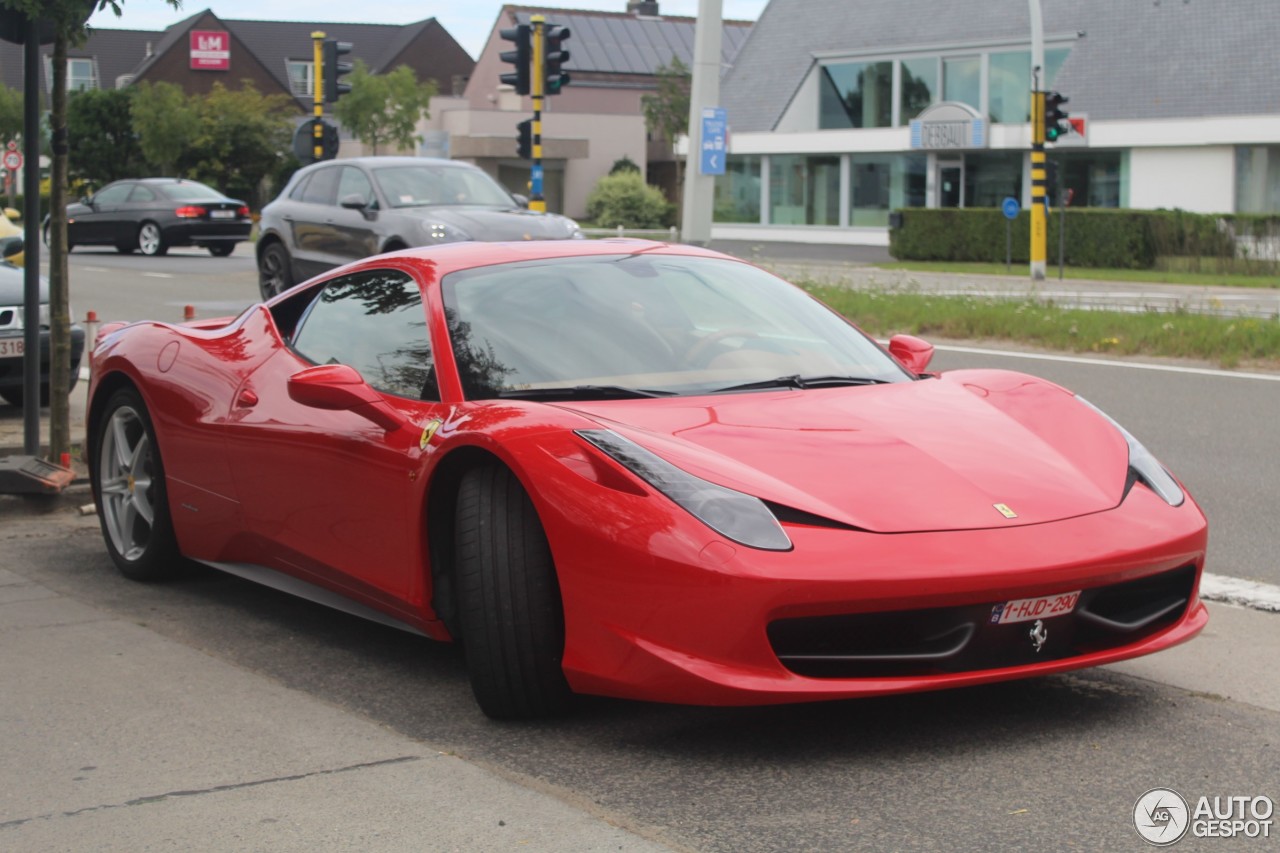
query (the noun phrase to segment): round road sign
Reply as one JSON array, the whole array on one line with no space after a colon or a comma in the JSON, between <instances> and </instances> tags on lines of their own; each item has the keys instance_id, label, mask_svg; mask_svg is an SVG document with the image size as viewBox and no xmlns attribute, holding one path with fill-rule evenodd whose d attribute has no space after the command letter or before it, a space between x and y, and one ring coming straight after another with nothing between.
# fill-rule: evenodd
<instances>
[{"instance_id":1,"label":"round road sign","mask_svg":"<svg viewBox=\"0 0 1280 853\"><path fill-rule=\"evenodd\" d=\"M8 150L3 155L2 161L5 168L11 171L15 171L21 168L23 164L23 156L20 151L12 150Z\"/></svg>"}]
</instances>

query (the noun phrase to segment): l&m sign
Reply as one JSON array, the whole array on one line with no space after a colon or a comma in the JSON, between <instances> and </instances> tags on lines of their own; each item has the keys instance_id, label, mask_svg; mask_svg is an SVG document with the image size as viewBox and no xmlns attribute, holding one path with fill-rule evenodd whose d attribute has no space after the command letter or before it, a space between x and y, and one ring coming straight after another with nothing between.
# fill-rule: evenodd
<instances>
[{"instance_id":1,"label":"l&m sign","mask_svg":"<svg viewBox=\"0 0 1280 853\"><path fill-rule=\"evenodd\" d=\"M190 68L194 70L230 70L230 44L229 33L224 31L190 31Z\"/></svg>"}]
</instances>

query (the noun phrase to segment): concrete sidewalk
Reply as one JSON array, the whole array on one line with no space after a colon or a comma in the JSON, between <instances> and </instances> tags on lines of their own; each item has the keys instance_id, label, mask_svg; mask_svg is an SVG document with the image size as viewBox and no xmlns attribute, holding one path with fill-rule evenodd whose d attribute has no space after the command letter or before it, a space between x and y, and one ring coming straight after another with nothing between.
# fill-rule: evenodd
<instances>
[{"instance_id":1,"label":"concrete sidewalk","mask_svg":"<svg viewBox=\"0 0 1280 853\"><path fill-rule=\"evenodd\" d=\"M0 818L0 848L18 851L72 850L475 851L660 851L672 849L633 834L582 808L404 736L368 720L74 600L0 568ZM9 536L21 521L5 518Z\"/></svg>"}]
</instances>

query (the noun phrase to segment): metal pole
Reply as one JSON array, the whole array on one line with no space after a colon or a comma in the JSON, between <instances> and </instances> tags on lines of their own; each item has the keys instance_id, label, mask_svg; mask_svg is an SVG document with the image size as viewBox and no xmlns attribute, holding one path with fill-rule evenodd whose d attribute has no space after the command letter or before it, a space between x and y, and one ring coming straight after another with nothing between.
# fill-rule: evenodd
<instances>
[{"instance_id":1,"label":"metal pole","mask_svg":"<svg viewBox=\"0 0 1280 853\"><path fill-rule=\"evenodd\" d=\"M1006 217L1006 272L1011 273L1011 256L1012 234L1012 220Z\"/></svg>"},{"instance_id":2,"label":"metal pole","mask_svg":"<svg viewBox=\"0 0 1280 853\"><path fill-rule=\"evenodd\" d=\"M1032 82L1031 103L1032 146L1031 151L1031 192L1030 275L1033 281L1045 280L1047 229L1047 212L1045 208L1044 94L1041 81L1044 65L1044 51L1043 28L1040 0L1028 0L1031 26L1031 78Z\"/></svg>"},{"instance_id":3,"label":"metal pole","mask_svg":"<svg viewBox=\"0 0 1280 853\"><path fill-rule=\"evenodd\" d=\"M533 27L532 38L532 56L531 91L533 108L532 139L531 193L529 209L538 212L546 212L546 204L543 192L543 177L541 131L541 115L546 82L545 65L545 15L534 15L530 19Z\"/></svg>"},{"instance_id":4,"label":"metal pole","mask_svg":"<svg viewBox=\"0 0 1280 853\"><path fill-rule=\"evenodd\" d=\"M323 144L324 77L323 72L323 42L326 37L326 33L322 31L314 31L311 35L313 43L313 155L316 162L324 159Z\"/></svg>"},{"instance_id":5,"label":"metal pole","mask_svg":"<svg viewBox=\"0 0 1280 853\"><path fill-rule=\"evenodd\" d=\"M40 28L38 19L28 18L24 42L24 227L24 355L23 363L24 422L24 455L38 456L40 449L40 340L39 331L40 277L40 125L39 98L41 73L40 62Z\"/></svg>"},{"instance_id":6,"label":"metal pole","mask_svg":"<svg viewBox=\"0 0 1280 853\"><path fill-rule=\"evenodd\" d=\"M721 68L722 0L700 0L696 27L688 128L688 148L686 159L682 216L683 238L685 242L704 245L710 241L712 212L714 199L714 177L700 174L702 136L702 113L704 108L718 106L720 92L719 81Z\"/></svg>"},{"instance_id":7,"label":"metal pole","mask_svg":"<svg viewBox=\"0 0 1280 853\"><path fill-rule=\"evenodd\" d=\"M1056 170L1057 182L1055 188L1059 203L1060 220L1059 225L1059 253L1058 257L1059 277L1060 282L1064 277L1065 229L1065 217L1066 195L1064 188L1064 164L1060 157Z\"/></svg>"}]
</instances>

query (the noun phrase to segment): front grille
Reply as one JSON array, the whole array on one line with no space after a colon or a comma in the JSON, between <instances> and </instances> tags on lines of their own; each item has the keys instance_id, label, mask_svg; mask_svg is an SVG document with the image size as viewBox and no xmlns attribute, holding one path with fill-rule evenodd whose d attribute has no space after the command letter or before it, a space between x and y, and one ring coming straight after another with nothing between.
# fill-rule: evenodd
<instances>
[{"instance_id":1,"label":"front grille","mask_svg":"<svg viewBox=\"0 0 1280 853\"><path fill-rule=\"evenodd\" d=\"M787 669L804 676L822 678L918 676L995 669L1078 656L1134 643L1176 622L1186 612L1195 580L1195 566L1187 566L1134 581L1083 590L1073 613L1043 620L1047 636L1038 652L1030 636L1035 622L991 624L991 613L997 602L955 607L784 619L769 624L768 636L776 656Z\"/></svg>"}]
</instances>

